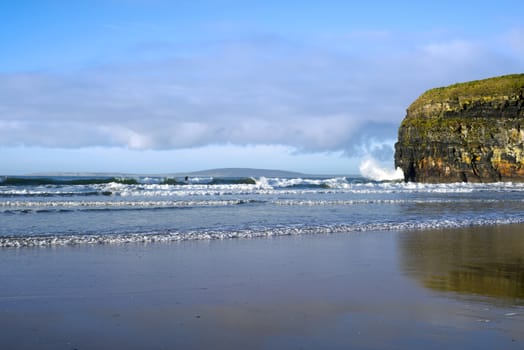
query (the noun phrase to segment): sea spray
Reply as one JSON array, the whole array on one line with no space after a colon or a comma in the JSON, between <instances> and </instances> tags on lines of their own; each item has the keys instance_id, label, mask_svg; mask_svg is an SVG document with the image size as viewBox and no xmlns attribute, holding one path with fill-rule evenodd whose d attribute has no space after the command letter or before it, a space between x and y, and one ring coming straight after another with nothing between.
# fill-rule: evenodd
<instances>
[{"instance_id":1,"label":"sea spray","mask_svg":"<svg viewBox=\"0 0 524 350\"><path fill-rule=\"evenodd\" d=\"M395 181L404 179L404 175L402 170L398 167L395 169L388 169L379 165L375 158L367 157L361 161L359 168L360 174L364 177L376 181Z\"/></svg>"}]
</instances>

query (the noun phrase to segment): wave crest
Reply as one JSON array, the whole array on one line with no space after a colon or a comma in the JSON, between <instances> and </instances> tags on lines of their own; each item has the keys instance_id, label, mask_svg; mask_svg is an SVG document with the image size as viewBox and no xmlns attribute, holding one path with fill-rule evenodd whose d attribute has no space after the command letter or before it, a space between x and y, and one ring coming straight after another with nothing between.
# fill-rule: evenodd
<instances>
[{"instance_id":1,"label":"wave crest","mask_svg":"<svg viewBox=\"0 0 524 350\"><path fill-rule=\"evenodd\" d=\"M361 175L366 178L376 181L396 181L404 179L404 174L401 168L397 167L396 169L387 169L379 165L375 159L369 157L361 161L359 168Z\"/></svg>"}]
</instances>

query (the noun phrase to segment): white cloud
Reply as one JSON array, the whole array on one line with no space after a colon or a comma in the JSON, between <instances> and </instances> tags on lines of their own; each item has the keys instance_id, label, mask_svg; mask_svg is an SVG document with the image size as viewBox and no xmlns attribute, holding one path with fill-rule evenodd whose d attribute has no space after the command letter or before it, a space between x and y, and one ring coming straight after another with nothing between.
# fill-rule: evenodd
<instances>
[{"instance_id":1,"label":"white cloud","mask_svg":"<svg viewBox=\"0 0 524 350\"><path fill-rule=\"evenodd\" d=\"M475 56L481 49L474 44L464 40L453 40L445 42L431 43L424 46L422 48L423 53L428 57L435 60L443 60L449 63L451 62L464 63L473 60Z\"/></svg>"},{"instance_id":2,"label":"white cloud","mask_svg":"<svg viewBox=\"0 0 524 350\"><path fill-rule=\"evenodd\" d=\"M178 56L176 51L162 60L100 66L66 74L46 73L16 73L0 75L0 145L20 145L65 148L92 147L121 147L133 149L179 149L218 144L253 145L285 145L302 152L343 152L350 156L366 153L361 146L371 139L380 141L396 139L396 129L410 103L426 89L438 85L518 71L524 68L522 56L502 56L488 46L470 41L457 39L421 44L414 49L385 45L383 51L377 54L377 47L360 55L342 50L303 45L272 37L270 41L255 39L235 42L226 42L191 56ZM370 35L385 41L399 42L391 33L370 31Z\"/></svg>"}]
</instances>

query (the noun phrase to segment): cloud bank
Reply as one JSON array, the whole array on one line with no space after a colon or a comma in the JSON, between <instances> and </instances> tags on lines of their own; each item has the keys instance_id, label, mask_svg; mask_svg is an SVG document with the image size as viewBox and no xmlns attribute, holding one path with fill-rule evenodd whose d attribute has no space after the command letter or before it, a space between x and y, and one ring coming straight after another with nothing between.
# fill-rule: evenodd
<instances>
[{"instance_id":1,"label":"cloud bank","mask_svg":"<svg viewBox=\"0 0 524 350\"><path fill-rule=\"evenodd\" d=\"M402 38L387 32L360 32L323 43L300 43L273 36L215 43L201 50L186 51L179 47L162 48L163 56L147 60L99 65L68 72L25 72L0 75L0 146L30 146L56 148L115 147L142 150L160 150L194 148L210 145L286 145L300 152L343 152L348 156L371 154L378 158L392 155L391 145L396 138L396 131L408 105L427 88L459 81L523 71L522 41L516 29L500 40L512 43L507 52L500 52L493 43L482 43L460 39L438 40L421 40L411 45L401 45Z\"/></svg>"}]
</instances>

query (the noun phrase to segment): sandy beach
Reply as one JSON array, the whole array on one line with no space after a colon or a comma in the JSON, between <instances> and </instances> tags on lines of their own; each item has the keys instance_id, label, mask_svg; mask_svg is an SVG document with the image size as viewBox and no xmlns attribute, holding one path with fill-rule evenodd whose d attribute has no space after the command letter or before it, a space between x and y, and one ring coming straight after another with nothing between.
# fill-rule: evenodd
<instances>
[{"instance_id":1,"label":"sandy beach","mask_svg":"<svg viewBox=\"0 0 524 350\"><path fill-rule=\"evenodd\" d=\"M0 348L5 349L352 349L524 349L524 226L512 225L426 231L376 232L297 236L255 239L238 239L152 244L91 245L41 248L5 249L0 250L0 330Z\"/></svg>"}]
</instances>

